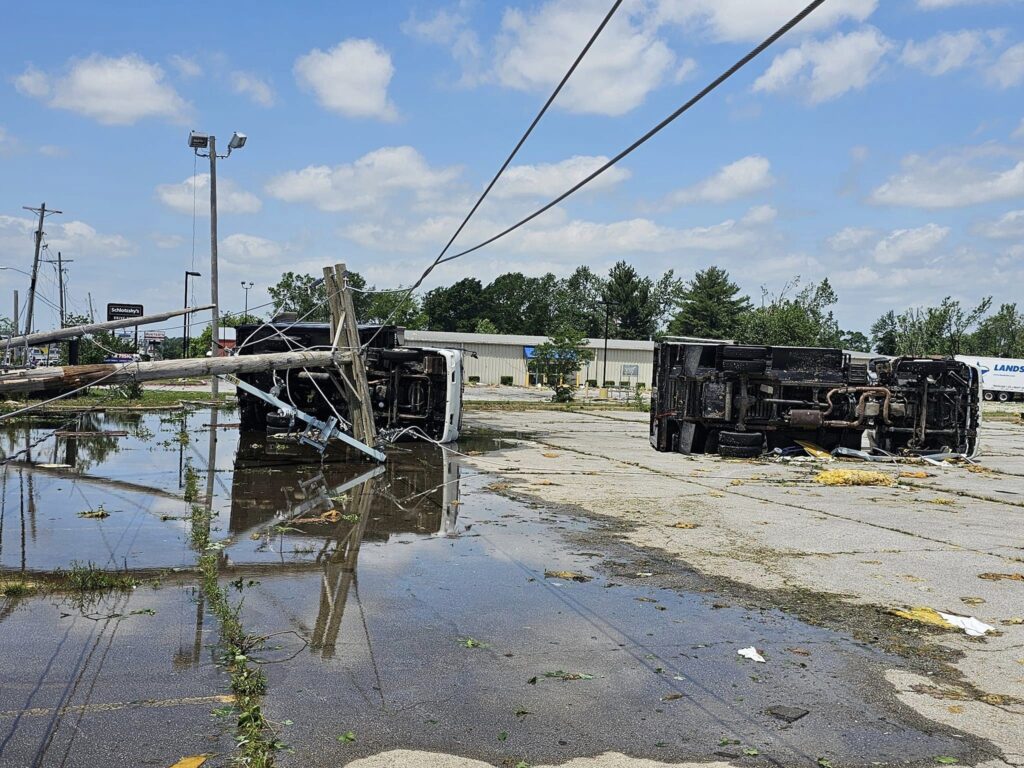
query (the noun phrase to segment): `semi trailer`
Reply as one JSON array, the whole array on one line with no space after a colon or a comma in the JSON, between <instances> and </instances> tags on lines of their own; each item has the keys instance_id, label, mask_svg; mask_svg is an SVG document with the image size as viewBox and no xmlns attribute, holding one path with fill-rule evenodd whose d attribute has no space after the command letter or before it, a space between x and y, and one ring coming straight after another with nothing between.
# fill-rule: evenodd
<instances>
[{"instance_id":1,"label":"semi trailer","mask_svg":"<svg viewBox=\"0 0 1024 768\"><path fill-rule=\"evenodd\" d=\"M987 401L1007 402L1024 397L1024 360L1003 358L962 355L955 358L981 370L983 399Z\"/></svg>"},{"instance_id":2,"label":"semi trailer","mask_svg":"<svg viewBox=\"0 0 1024 768\"><path fill-rule=\"evenodd\" d=\"M665 341L655 345L653 387L650 418L650 444L657 450L685 453L717 453L721 456L751 458L776 448L785 449L805 440L829 451L839 447L861 449L866 435L873 446L892 454L929 454L949 452L971 456L977 455L981 389L980 371L973 365L950 358L883 358L856 360L840 349L697 342Z\"/></svg>"}]
</instances>

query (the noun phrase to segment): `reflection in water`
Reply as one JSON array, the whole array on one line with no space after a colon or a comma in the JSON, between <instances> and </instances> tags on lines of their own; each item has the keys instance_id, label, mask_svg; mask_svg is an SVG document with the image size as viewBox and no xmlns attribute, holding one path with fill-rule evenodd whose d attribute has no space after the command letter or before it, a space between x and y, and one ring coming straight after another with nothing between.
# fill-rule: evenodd
<instances>
[{"instance_id":1,"label":"reflection in water","mask_svg":"<svg viewBox=\"0 0 1024 768\"><path fill-rule=\"evenodd\" d=\"M242 435L235 465L229 530L242 541L267 538L276 533L287 539L312 543L316 561L323 568L318 612L309 646L326 657L332 657L349 593L355 583L359 550L364 541L386 542L395 535L444 535L454 532L459 502L459 466L447 453L431 446L417 446L400 452L394 451L385 465L370 465L365 462L294 463L298 448L275 443L261 435ZM239 554L233 546L230 556L237 561Z\"/></svg>"}]
</instances>

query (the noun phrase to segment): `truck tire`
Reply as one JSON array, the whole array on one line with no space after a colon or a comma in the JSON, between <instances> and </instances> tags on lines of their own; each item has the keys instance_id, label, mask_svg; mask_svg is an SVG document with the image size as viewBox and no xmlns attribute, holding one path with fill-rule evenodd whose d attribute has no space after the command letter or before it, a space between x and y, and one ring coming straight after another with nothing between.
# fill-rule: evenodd
<instances>
[{"instance_id":1,"label":"truck tire","mask_svg":"<svg viewBox=\"0 0 1024 768\"><path fill-rule=\"evenodd\" d=\"M724 458L756 458L760 456L762 451L760 446L755 447L739 446L735 446L719 445L719 455Z\"/></svg>"},{"instance_id":2,"label":"truck tire","mask_svg":"<svg viewBox=\"0 0 1024 768\"><path fill-rule=\"evenodd\" d=\"M1003 403L1008 402L1011 398L1010 394L1006 392L999 392L997 397L999 402Z\"/></svg>"},{"instance_id":3,"label":"truck tire","mask_svg":"<svg viewBox=\"0 0 1024 768\"><path fill-rule=\"evenodd\" d=\"M983 392L983 399L986 401L994 401L994 393L988 389Z\"/></svg>"},{"instance_id":4,"label":"truck tire","mask_svg":"<svg viewBox=\"0 0 1024 768\"><path fill-rule=\"evenodd\" d=\"M764 440L764 435L760 432L743 432L721 431L719 434L719 452L721 453L723 448L756 448L760 453Z\"/></svg>"}]
</instances>

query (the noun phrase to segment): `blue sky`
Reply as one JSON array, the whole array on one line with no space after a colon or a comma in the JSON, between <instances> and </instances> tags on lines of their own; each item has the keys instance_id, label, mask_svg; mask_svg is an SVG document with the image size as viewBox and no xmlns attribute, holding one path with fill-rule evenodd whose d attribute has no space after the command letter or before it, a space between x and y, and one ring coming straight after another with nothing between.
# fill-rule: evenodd
<instances>
[{"instance_id":1,"label":"blue sky","mask_svg":"<svg viewBox=\"0 0 1024 768\"><path fill-rule=\"evenodd\" d=\"M248 146L219 165L222 306L241 309L243 280L255 281L249 304L266 302L266 290L286 269L319 273L321 265L343 259L380 288L410 283L433 258L610 5L609 0L398 2L383 3L280 3L212 4L137 2L15 4L5 10L0 53L0 266L30 268L33 222L22 206L45 203L65 213L47 220L48 247L70 259L70 307L136 300L153 312L180 306L184 269L200 270L199 295L208 295L207 178L185 143L189 128L216 134L223 145L234 130L248 134ZM828 0L807 22L596 184L512 237L436 271L426 287L472 275L486 281L507 270L565 275L582 262L602 271L621 258L654 276L671 267L682 277L711 264L723 265L754 298L799 276L805 283L829 276L840 295L839 317L846 326L864 331L881 312L953 297L970 302L991 294L997 303L1016 301L1024 273L1024 5L1020 0ZM473 245L559 192L653 125L804 4L788 0L627 0L459 244ZM0 312L10 315L12 289L27 290L27 277L0 269ZM53 268L46 265L40 282L45 300L57 301ZM55 312L43 302L36 327L55 324Z\"/></svg>"}]
</instances>

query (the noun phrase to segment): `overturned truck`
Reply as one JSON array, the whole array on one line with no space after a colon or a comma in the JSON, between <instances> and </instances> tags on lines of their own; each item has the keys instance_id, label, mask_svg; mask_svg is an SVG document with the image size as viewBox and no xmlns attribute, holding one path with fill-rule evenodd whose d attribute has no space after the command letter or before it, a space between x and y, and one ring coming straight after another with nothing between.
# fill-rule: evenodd
<instances>
[{"instance_id":1,"label":"overturned truck","mask_svg":"<svg viewBox=\"0 0 1024 768\"><path fill-rule=\"evenodd\" d=\"M461 402L463 387L462 354L460 350L404 346L404 329L388 326L359 326L360 342L366 346L365 363L375 425L382 436L391 439L426 438L443 444L456 440L461 426ZM311 369L271 370L239 375L242 380L323 421L337 416L350 421L348 406L337 371L320 368ZM260 325L241 325L236 330L236 347L240 355L280 352L298 349L331 349L332 338L329 324L312 322L297 323L280 318L273 322ZM301 427L288 416L257 397L239 389L240 430L272 433L288 433Z\"/></svg>"},{"instance_id":2,"label":"overturned truck","mask_svg":"<svg viewBox=\"0 0 1024 768\"><path fill-rule=\"evenodd\" d=\"M649 441L656 450L686 453L715 453L731 457L756 457L766 450L795 446L797 440L811 442L825 449L861 448L866 434L871 446L892 454L932 454L946 452L976 456L980 421L980 373L974 366L949 358L880 358L855 362L840 349L743 345L669 340L655 346Z\"/></svg>"}]
</instances>

